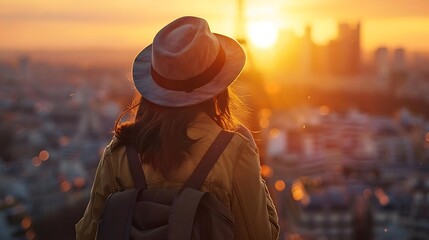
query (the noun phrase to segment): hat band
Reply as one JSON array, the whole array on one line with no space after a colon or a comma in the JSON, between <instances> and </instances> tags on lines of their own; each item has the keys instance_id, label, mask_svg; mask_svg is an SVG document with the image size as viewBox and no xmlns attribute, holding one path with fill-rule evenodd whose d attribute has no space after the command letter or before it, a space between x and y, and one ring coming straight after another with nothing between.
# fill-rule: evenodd
<instances>
[{"instance_id":1,"label":"hat band","mask_svg":"<svg viewBox=\"0 0 429 240\"><path fill-rule=\"evenodd\" d=\"M181 80L177 80L166 78L162 76L151 66L151 74L154 81L161 87L170 90L191 92L195 89L203 86L211 81L220 71L224 65L226 57L223 48L220 46L218 54L215 60L206 70L199 74L193 77L186 79Z\"/></svg>"}]
</instances>

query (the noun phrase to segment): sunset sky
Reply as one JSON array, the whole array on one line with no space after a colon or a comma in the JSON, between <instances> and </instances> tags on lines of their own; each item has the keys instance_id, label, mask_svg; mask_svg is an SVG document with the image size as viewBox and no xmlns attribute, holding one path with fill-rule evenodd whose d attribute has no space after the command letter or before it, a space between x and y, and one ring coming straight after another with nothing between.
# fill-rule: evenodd
<instances>
[{"instance_id":1,"label":"sunset sky","mask_svg":"<svg viewBox=\"0 0 429 240\"><path fill-rule=\"evenodd\" d=\"M191 15L200 16L208 20L213 31L235 36L236 2L229 0L159 0L155 1L143 0L128 0L124 1L110 0L40 0L36 1L20 0L0 0L0 50L68 49L91 48L104 48L127 49L140 48L148 44L159 29L172 20L183 15ZM337 22L342 21L353 23L360 21L362 25L362 47L368 52L381 45L392 47L404 47L409 50L420 50L429 51L429 1L424 0L300 0L243 0L246 8L246 18L249 23L261 21L271 22L277 29L291 28L298 34L302 34L304 25L308 24L313 26L313 36L315 41L322 44L335 37Z\"/></svg>"}]
</instances>

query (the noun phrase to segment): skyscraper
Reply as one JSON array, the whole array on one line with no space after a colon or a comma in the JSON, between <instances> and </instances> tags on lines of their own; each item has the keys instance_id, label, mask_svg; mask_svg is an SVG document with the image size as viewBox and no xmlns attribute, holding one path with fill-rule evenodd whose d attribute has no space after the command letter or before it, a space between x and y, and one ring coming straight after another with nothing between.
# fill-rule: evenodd
<instances>
[{"instance_id":1,"label":"skyscraper","mask_svg":"<svg viewBox=\"0 0 429 240\"><path fill-rule=\"evenodd\" d=\"M354 75L359 73L360 69L360 63L361 59L360 54L361 50L360 43L360 23L358 23L354 26L344 23L340 23L338 26L338 37L330 42L329 44L331 72L336 75Z\"/></svg>"},{"instance_id":2,"label":"skyscraper","mask_svg":"<svg viewBox=\"0 0 429 240\"><path fill-rule=\"evenodd\" d=\"M390 76L390 69L389 64L388 51L386 47L380 47L375 51L374 55L375 73L376 73L377 83L375 83L379 86L384 87L388 84L388 80Z\"/></svg>"}]
</instances>

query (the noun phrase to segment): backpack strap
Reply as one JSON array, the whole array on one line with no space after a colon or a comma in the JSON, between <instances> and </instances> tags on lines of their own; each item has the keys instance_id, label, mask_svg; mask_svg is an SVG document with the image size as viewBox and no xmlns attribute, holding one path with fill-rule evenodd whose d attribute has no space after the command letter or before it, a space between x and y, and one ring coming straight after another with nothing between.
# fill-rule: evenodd
<instances>
[{"instance_id":1,"label":"backpack strap","mask_svg":"<svg viewBox=\"0 0 429 240\"><path fill-rule=\"evenodd\" d=\"M135 188L139 188L148 189L146 179L138 153L135 147L131 145L126 145L126 152L129 165L129 166L135 187Z\"/></svg>"},{"instance_id":2,"label":"backpack strap","mask_svg":"<svg viewBox=\"0 0 429 240\"><path fill-rule=\"evenodd\" d=\"M185 240L192 239L192 231L194 224L195 217L200 203L204 196L208 194L207 192L198 191L198 190L190 188L186 188L175 198L169 220L168 233L168 238L166 239Z\"/></svg>"},{"instance_id":3,"label":"backpack strap","mask_svg":"<svg viewBox=\"0 0 429 240\"><path fill-rule=\"evenodd\" d=\"M187 187L195 189L199 189L203 183L207 176L210 171L234 135L234 132L228 132L222 130L218 135L203 157L202 159L188 180L187 180L182 189L184 189Z\"/></svg>"}]
</instances>

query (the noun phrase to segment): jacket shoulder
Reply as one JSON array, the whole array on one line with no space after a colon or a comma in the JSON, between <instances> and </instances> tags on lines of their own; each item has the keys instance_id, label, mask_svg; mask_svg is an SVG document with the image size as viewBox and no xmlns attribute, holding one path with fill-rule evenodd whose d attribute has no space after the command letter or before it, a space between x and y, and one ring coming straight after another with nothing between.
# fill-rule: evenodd
<instances>
[{"instance_id":1,"label":"jacket shoulder","mask_svg":"<svg viewBox=\"0 0 429 240\"><path fill-rule=\"evenodd\" d=\"M110 164L114 165L114 166L119 164L122 165L126 162L127 162L125 157L126 151L126 149L124 145L120 142L118 138L114 136L111 141L106 147L104 151L104 155L105 161L110 161L109 165Z\"/></svg>"},{"instance_id":2,"label":"jacket shoulder","mask_svg":"<svg viewBox=\"0 0 429 240\"><path fill-rule=\"evenodd\" d=\"M248 143L253 150L257 152L258 150L258 149L252 134L250 130L246 127L243 125L239 125L238 129L236 131L237 135L239 135L244 141Z\"/></svg>"}]
</instances>

